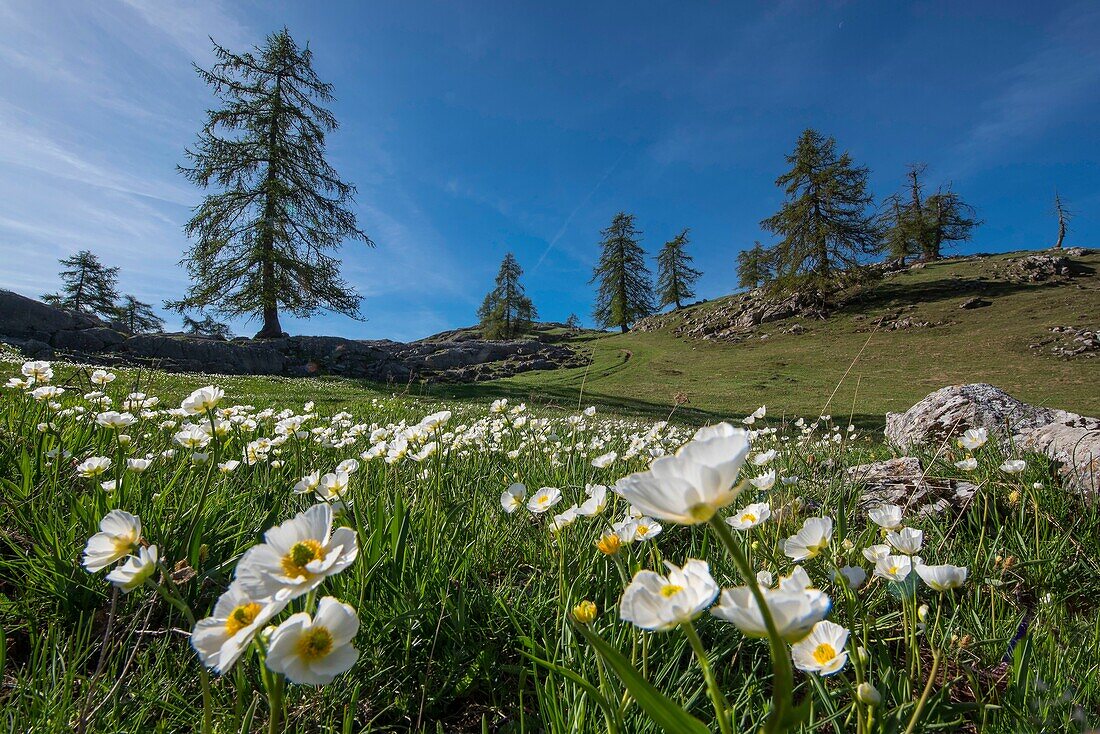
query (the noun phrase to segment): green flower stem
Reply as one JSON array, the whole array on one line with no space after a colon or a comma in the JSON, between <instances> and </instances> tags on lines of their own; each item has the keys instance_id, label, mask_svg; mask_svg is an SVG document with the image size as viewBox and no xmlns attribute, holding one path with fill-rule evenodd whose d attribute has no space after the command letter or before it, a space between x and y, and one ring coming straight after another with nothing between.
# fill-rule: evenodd
<instances>
[{"instance_id":1,"label":"green flower stem","mask_svg":"<svg viewBox=\"0 0 1100 734\"><path fill-rule=\"evenodd\" d=\"M793 671L786 642L780 637L765 598L743 552L722 518L716 514L708 520L710 526L726 548L755 599L767 628L773 667L773 711L763 730L769 734L786 730L792 708L793 690Z\"/></svg>"},{"instance_id":2,"label":"green flower stem","mask_svg":"<svg viewBox=\"0 0 1100 734\"><path fill-rule=\"evenodd\" d=\"M721 734L731 734L728 711L728 703L718 685L709 662L706 651L691 621L685 621L680 625L691 644L703 673L714 708Z\"/></svg>"}]
</instances>

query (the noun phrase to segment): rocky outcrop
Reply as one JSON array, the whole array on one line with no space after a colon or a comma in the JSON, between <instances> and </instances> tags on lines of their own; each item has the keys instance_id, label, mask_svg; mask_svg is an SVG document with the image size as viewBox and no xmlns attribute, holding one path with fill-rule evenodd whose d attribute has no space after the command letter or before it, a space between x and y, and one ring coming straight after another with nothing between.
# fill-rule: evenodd
<instances>
[{"instance_id":1,"label":"rocky outcrop","mask_svg":"<svg viewBox=\"0 0 1100 734\"><path fill-rule=\"evenodd\" d=\"M676 335L689 338L734 341L740 341L762 324L800 316L823 318L827 312L824 295L815 291L799 291L782 298L769 298L763 290L759 289L728 299L723 303L704 309L689 308L679 311L647 317L634 324L633 330L643 332L662 330L674 324L671 332Z\"/></svg>"},{"instance_id":2,"label":"rocky outcrop","mask_svg":"<svg viewBox=\"0 0 1100 734\"><path fill-rule=\"evenodd\" d=\"M1087 252L1082 248L1075 248L1062 254L1033 254L1009 260L1001 269L1006 279L1014 282L1035 283L1072 278L1081 274L1081 268L1066 257L1066 255L1079 257Z\"/></svg>"},{"instance_id":3,"label":"rocky outcrop","mask_svg":"<svg viewBox=\"0 0 1100 734\"><path fill-rule=\"evenodd\" d=\"M1031 349L1064 359L1088 359L1095 358L1100 352L1100 332L1096 329L1080 328L1069 326L1057 326L1047 329L1052 335L1029 345Z\"/></svg>"},{"instance_id":4,"label":"rocky outcrop","mask_svg":"<svg viewBox=\"0 0 1100 734\"><path fill-rule=\"evenodd\" d=\"M903 450L920 444L938 446L971 428L984 427L994 436L1013 441L1018 447L1044 453L1058 463L1067 487L1080 493L1095 495L1100 493L1100 419L1080 415L1062 410L1032 406L1016 399L992 385L978 383L947 387L932 393L903 413L888 413L886 417L886 439Z\"/></svg>"},{"instance_id":5,"label":"rocky outcrop","mask_svg":"<svg viewBox=\"0 0 1100 734\"><path fill-rule=\"evenodd\" d=\"M895 504L918 516L937 514L949 509L960 509L973 497L978 489L973 483L958 480L926 477L919 458L906 456L883 461L847 468L848 479L861 487L858 503L865 511L879 504Z\"/></svg>"},{"instance_id":6,"label":"rocky outcrop","mask_svg":"<svg viewBox=\"0 0 1100 734\"><path fill-rule=\"evenodd\" d=\"M183 334L127 334L91 315L70 313L8 291L0 291L0 340L16 347L29 357L44 358L64 357L106 364L135 364L176 371L240 374L305 376L326 374L400 383L416 380L463 382L493 379L529 371L584 366L588 359L567 346L531 339L498 342L479 339L467 329L453 332L454 340L440 334L420 342L403 343L386 340L357 340L323 336L298 336L267 340L240 338L231 340Z\"/></svg>"}]
</instances>

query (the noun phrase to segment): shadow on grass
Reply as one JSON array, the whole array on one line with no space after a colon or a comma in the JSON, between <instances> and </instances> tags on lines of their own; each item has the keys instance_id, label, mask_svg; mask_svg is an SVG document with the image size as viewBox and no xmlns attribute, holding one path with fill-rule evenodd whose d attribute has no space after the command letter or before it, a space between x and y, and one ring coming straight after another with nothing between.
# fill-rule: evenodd
<instances>
[{"instance_id":1,"label":"shadow on grass","mask_svg":"<svg viewBox=\"0 0 1100 734\"><path fill-rule=\"evenodd\" d=\"M1025 290L1064 287L1065 283L1055 282L1031 283L984 280L975 278L942 278L923 282L891 282L879 283L849 298L836 311L842 314L866 314L869 309L899 307L914 304L938 302L951 299L964 299L978 296L992 298L1003 297Z\"/></svg>"},{"instance_id":2,"label":"shadow on grass","mask_svg":"<svg viewBox=\"0 0 1100 734\"><path fill-rule=\"evenodd\" d=\"M602 394L597 391L585 390L583 398L575 387L541 387L491 381L471 384L425 384L410 390L411 395L428 398L484 402L506 397L510 401L570 411L579 410L589 405L596 405L618 415L652 421L670 420L676 423L693 426L724 421L737 424L743 416L699 408L686 404L677 407L636 399ZM835 413L832 420L844 427L849 419L861 431L881 434L884 428L884 415L876 413L857 413L851 416ZM801 417L809 421L816 419L816 415L791 414L785 417L791 421Z\"/></svg>"}]
</instances>

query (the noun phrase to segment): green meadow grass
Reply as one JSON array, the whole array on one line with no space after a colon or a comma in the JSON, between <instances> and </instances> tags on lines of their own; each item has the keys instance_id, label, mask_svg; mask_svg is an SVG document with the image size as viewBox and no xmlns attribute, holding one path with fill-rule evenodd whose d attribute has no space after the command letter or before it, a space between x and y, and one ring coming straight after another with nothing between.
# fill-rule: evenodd
<instances>
[{"instance_id":1,"label":"green meadow grass","mask_svg":"<svg viewBox=\"0 0 1100 734\"><path fill-rule=\"evenodd\" d=\"M826 320L795 318L762 325L751 339L738 344L675 337L668 328L657 332L604 335L587 331L576 343L594 357L589 368L524 373L512 378L472 385L432 387L431 392L442 397L500 397L576 405L579 398L654 419L674 412L699 422L741 415L766 402L774 414L809 417L824 412L852 418L861 427L880 430L886 411L903 411L929 393L951 383L990 382L1024 401L1094 415L1100 412L1100 359L1059 359L1028 347L1049 335L1052 326L1096 327L1096 314L1100 312L1100 254L1095 251L1073 261L1085 272L1065 283L1009 283L999 269L1009 260L1029 253L1010 253L973 260L943 261L889 276L854 295L849 304ZM876 330L871 323L882 315L895 313L909 306L901 315L946 325L890 331ZM973 295L993 302L991 306L965 311L958 306ZM685 308L680 316L721 306L724 298ZM795 323L807 328L806 334L788 333Z\"/></svg>"},{"instance_id":2,"label":"green meadow grass","mask_svg":"<svg viewBox=\"0 0 1100 734\"><path fill-rule=\"evenodd\" d=\"M342 521L357 531L359 559L320 588L359 610L358 664L326 687L288 686L286 731L658 732L659 728L578 633L569 611L583 599L594 602L599 612L589 628L632 662L651 684L713 729L713 715L702 675L681 632L647 633L618 620L617 605L626 580L637 570L701 557L723 587L741 582L705 527L665 525L662 534L606 557L593 545L603 530L626 511L621 501L554 534L546 516L502 512L499 495L511 482L562 488L562 508L583 499L586 483L608 483L649 463L643 454L596 470L590 459L611 449L625 455L631 439L651 426L601 411L580 434L565 422L577 404L573 395L558 406L531 409L558 439L539 440L531 425L502 429L496 446L463 445L416 462L364 461L351 480L352 507ZM147 588L113 598L111 585L80 567L81 550L108 508L134 511L169 565L187 564L197 572L180 590L196 617L206 615L230 579L237 560L268 528L311 506L311 497L290 492L299 476L326 470L370 447L367 438L336 450L307 437L290 441L267 460L222 476L213 461L240 457L247 439L271 435L272 419L260 420L255 434L230 433L209 464L194 466L185 448L166 460L174 430L158 428L163 414L141 422L128 449L87 417L58 415L20 390L0 391L0 624L0 728L11 731L126 731L199 731L203 709L198 660L188 641L189 623ZM876 437L819 426L809 439L770 408L765 423L779 432L759 437L753 449L777 448L776 472L800 481L764 492L749 489L737 502L768 500L778 515L742 537L753 567L787 574L793 566L776 547L811 515L828 514L837 524L829 551L803 564L815 583L835 599L831 620L857 631L868 651L868 677L882 694L870 731L1078 732L1100 725L1100 514L1096 504L1064 493L1045 459L1029 455L1024 473L1010 476L997 469L1014 452L991 441L976 453L980 467L969 474L953 467L960 450L921 454L930 476L969 479L981 490L962 511L906 521L924 530L927 561L966 565L970 574L965 588L942 596L919 584L872 581L848 601L831 577L833 565L863 565L860 549L883 539L855 504L860 489L847 480L843 468L890 454ZM164 409L211 380L227 391L220 407L241 404L304 412L303 403L314 400L321 428L340 410L365 425L415 422L444 406L455 412L445 430L475 425L489 415L487 402L404 395L347 381L180 376L117 369L119 377L107 390L117 404L133 389L160 397ZM766 642L747 638L729 624L705 615L695 623L739 731L752 731L767 718L772 670ZM248 656L212 684L212 717L218 732L264 731L270 716L257 662ZM828 679L796 672L796 699L807 703L805 732L848 732L856 729L852 664ZM85 404L89 370L55 364L63 407ZM76 477L74 463L92 455L115 457L112 472L95 480ZM159 456L144 475L115 474L122 458L148 454ZM815 396L773 395L797 413L827 399L825 388ZM670 425L652 445L673 449L692 432ZM763 391L737 399L737 417L770 400ZM913 610L927 603L926 630L914 632ZM122 487L108 493L98 480L118 476ZM882 408L866 385L859 392L875 409ZM19 363L7 363L0 376L18 375ZM67 460L50 459L53 448L72 452ZM604 402L587 389L581 405Z\"/></svg>"}]
</instances>

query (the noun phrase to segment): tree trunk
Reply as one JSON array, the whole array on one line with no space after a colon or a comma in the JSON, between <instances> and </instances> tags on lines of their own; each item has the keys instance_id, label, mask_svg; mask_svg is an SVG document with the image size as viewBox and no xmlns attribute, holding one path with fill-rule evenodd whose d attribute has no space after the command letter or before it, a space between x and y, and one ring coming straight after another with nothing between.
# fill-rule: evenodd
<instances>
[{"instance_id":1,"label":"tree trunk","mask_svg":"<svg viewBox=\"0 0 1100 734\"><path fill-rule=\"evenodd\" d=\"M274 199L274 190L276 176L275 161L277 152L276 139L281 97L281 75L276 78L272 113L267 142L268 155L264 212L264 219L260 233L261 297L262 314L264 325L254 338L261 339L281 337L283 333L278 315L278 295L276 291L274 254L274 221L277 210L277 204Z\"/></svg>"},{"instance_id":2,"label":"tree trunk","mask_svg":"<svg viewBox=\"0 0 1100 734\"><path fill-rule=\"evenodd\" d=\"M1059 219L1059 228L1058 237L1054 247L1056 249L1062 249L1063 243L1066 233L1066 226L1064 218L1060 216Z\"/></svg>"}]
</instances>

